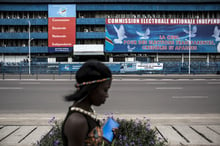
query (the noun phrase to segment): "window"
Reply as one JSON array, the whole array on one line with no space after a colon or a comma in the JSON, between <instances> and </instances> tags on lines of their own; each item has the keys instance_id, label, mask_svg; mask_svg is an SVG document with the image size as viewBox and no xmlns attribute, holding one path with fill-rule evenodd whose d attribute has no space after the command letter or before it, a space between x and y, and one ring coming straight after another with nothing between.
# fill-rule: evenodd
<instances>
[{"instance_id":1,"label":"window","mask_svg":"<svg viewBox=\"0 0 220 146\"><path fill-rule=\"evenodd\" d=\"M66 57L56 57L56 62L68 62L68 58Z\"/></svg>"}]
</instances>

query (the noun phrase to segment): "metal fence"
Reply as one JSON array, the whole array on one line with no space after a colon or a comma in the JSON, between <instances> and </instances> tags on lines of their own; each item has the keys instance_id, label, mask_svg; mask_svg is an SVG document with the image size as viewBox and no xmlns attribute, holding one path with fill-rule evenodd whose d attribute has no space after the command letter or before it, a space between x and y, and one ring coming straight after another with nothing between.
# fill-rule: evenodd
<instances>
[{"instance_id":1,"label":"metal fence","mask_svg":"<svg viewBox=\"0 0 220 146\"><path fill-rule=\"evenodd\" d=\"M82 64L83 63L70 63L71 67L77 67L73 70L69 70L71 71L65 70L65 71L60 68L64 65L60 63L48 64L50 63L32 63L30 67L30 73L29 70L29 64L27 63L0 63L0 73L3 74L55 74L74 74L77 70ZM113 74L188 74L189 72L189 64L187 63L175 62L163 62L163 70L148 70L134 71L136 70L130 71L122 70L121 65L131 64L131 62L118 62L116 63L106 63L104 64L108 65ZM220 62L211 62L209 63L205 62L191 62L190 67L190 73L193 74L220 74Z\"/></svg>"}]
</instances>

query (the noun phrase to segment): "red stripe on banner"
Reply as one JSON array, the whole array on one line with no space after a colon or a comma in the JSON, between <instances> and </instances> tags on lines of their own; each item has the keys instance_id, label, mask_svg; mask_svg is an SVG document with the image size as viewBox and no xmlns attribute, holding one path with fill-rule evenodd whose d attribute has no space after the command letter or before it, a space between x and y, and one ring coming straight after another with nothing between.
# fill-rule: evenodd
<instances>
[{"instance_id":1,"label":"red stripe on banner","mask_svg":"<svg viewBox=\"0 0 220 146\"><path fill-rule=\"evenodd\" d=\"M107 37L105 38L107 42L111 43L113 46L113 44L112 40Z\"/></svg>"}]
</instances>

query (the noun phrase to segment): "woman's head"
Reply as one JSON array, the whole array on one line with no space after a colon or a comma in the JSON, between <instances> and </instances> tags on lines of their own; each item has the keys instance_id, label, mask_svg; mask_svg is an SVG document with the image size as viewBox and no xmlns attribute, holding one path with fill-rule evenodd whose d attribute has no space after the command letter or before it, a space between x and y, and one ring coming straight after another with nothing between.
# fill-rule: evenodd
<instances>
[{"instance_id":1,"label":"woman's head","mask_svg":"<svg viewBox=\"0 0 220 146\"><path fill-rule=\"evenodd\" d=\"M75 85L78 90L73 94L65 97L67 101L74 101L78 102L84 100L87 96L92 95L92 97L95 90L97 94L103 91L97 91L100 90L106 91L108 87L109 88L110 88L112 75L111 72L107 66L106 66L102 63L98 61L91 60L84 63L76 73L76 85ZM100 95L103 96L107 96L105 95ZM103 94L105 93L101 93L99 94ZM98 96L97 99L99 98Z\"/></svg>"},{"instance_id":2,"label":"woman's head","mask_svg":"<svg viewBox=\"0 0 220 146\"><path fill-rule=\"evenodd\" d=\"M90 101L90 103L96 106L98 106L105 103L106 99L107 97L108 99L109 94L108 96L108 91L111 86L111 80L107 80L97 85L97 87L93 90L91 91L88 97Z\"/></svg>"},{"instance_id":3,"label":"woman's head","mask_svg":"<svg viewBox=\"0 0 220 146\"><path fill-rule=\"evenodd\" d=\"M89 61L83 64L81 68L76 72L76 80L78 84L85 82L93 81L97 80L101 80L107 78L111 78L112 76L111 72L108 67L103 64L104 63L102 63L98 61L93 60Z\"/></svg>"}]
</instances>

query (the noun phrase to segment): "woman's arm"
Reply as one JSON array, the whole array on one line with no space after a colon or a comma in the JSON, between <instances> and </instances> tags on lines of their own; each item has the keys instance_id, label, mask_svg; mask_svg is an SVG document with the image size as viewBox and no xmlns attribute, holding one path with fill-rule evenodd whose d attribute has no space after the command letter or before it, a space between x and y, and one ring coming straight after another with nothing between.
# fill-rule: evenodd
<instances>
[{"instance_id":1,"label":"woman's arm","mask_svg":"<svg viewBox=\"0 0 220 146\"><path fill-rule=\"evenodd\" d=\"M64 132L67 137L68 141L68 146L84 146L84 142L88 132L88 125L87 120L82 114L78 113L74 113L70 115L67 120L64 128Z\"/></svg>"}]
</instances>

